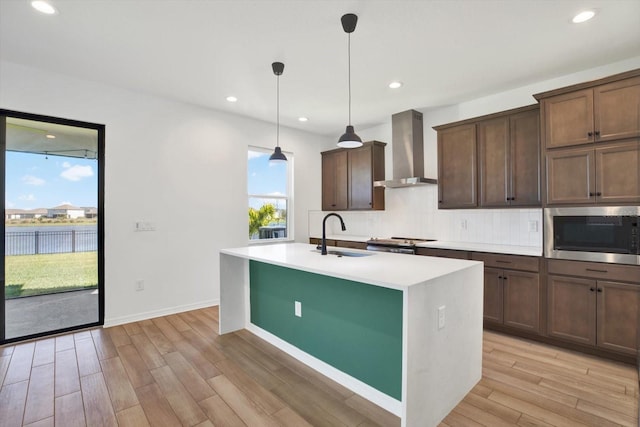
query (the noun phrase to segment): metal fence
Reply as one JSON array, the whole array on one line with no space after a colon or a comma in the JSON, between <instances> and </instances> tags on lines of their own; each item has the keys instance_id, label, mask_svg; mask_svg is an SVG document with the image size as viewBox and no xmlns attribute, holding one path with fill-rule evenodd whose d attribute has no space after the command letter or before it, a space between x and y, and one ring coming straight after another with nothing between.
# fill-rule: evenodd
<instances>
[{"instance_id":1,"label":"metal fence","mask_svg":"<svg viewBox=\"0 0 640 427\"><path fill-rule=\"evenodd\" d=\"M94 230L68 230L64 231L39 231L17 232L5 232L5 255L9 256L14 255L25 255L42 254L63 253L84 252L97 251L97 232Z\"/></svg>"}]
</instances>

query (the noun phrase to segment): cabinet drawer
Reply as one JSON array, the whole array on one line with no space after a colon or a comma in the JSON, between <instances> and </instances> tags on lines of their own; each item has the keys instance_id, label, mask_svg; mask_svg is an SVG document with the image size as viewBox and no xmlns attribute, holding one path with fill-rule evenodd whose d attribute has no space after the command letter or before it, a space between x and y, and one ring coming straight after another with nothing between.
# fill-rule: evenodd
<instances>
[{"instance_id":1,"label":"cabinet drawer","mask_svg":"<svg viewBox=\"0 0 640 427\"><path fill-rule=\"evenodd\" d=\"M479 253L473 252L471 258L472 260L483 261L486 267L491 267L507 269L537 272L539 271L539 258L530 256L508 255L484 253Z\"/></svg>"},{"instance_id":2,"label":"cabinet drawer","mask_svg":"<svg viewBox=\"0 0 640 427\"><path fill-rule=\"evenodd\" d=\"M470 254L466 251L454 250L446 249L428 248L416 247L416 255L428 256L441 257L459 259L463 259L467 260L470 259Z\"/></svg>"},{"instance_id":3,"label":"cabinet drawer","mask_svg":"<svg viewBox=\"0 0 640 427\"><path fill-rule=\"evenodd\" d=\"M633 282L640 283L640 266L588 262L547 259L547 265L549 274L577 276L595 279L613 280L627 282Z\"/></svg>"},{"instance_id":4,"label":"cabinet drawer","mask_svg":"<svg viewBox=\"0 0 640 427\"><path fill-rule=\"evenodd\" d=\"M358 242L350 241L336 240L335 242L335 246L348 248L365 250L367 247L367 243L365 242Z\"/></svg>"}]
</instances>

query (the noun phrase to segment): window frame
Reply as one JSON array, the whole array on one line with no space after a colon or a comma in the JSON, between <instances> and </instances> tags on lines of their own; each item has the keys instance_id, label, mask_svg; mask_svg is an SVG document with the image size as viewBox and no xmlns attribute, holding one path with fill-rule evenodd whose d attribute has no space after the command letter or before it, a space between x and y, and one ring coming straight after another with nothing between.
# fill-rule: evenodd
<instances>
[{"instance_id":1,"label":"window frame","mask_svg":"<svg viewBox=\"0 0 640 427\"><path fill-rule=\"evenodd\" d=\"M287 179L285 196L262 194L250 194L248 190L249 184L248 163L249 159L247 157L247 172L246 170L247 182L246 188L247 196L247 211L250 206L249 201L253 198L270 199L285 200L287 208L286 233L286 237L278 238L254 239L248 238L248 245L254 245L294 241L294 204L293 191L294 187L293 183L294 155L291 151L283 151L287 158L287 168L286 175ZM273 149L251 145L247 147L247 156L250 151L265 153L268 157L273 153Z\"/></svg>"}]
</instances>

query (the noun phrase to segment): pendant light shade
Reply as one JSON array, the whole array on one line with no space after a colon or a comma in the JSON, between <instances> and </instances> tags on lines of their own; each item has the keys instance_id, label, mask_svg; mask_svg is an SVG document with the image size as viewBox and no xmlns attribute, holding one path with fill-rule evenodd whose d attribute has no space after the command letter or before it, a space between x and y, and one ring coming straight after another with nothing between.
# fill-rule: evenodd
<instances>
[{"instance_id":1,"label":"pendant light shade","mask_svg":"<svg viewBox=\"0 0 640 427\"><path fill-rule=\"evenodd\" d=\"M346 127L346 131L339 139L337 145L343 148L356 148L363 145L360 137L355 133L354 128L351 124L351 71L350 67L351 62L350 57L350 39L351 33L355 31L357 20L357 15L353 14L346 14L341 17L341 21L343 29L348 35L348 98L349 102L348 106L349 116L349 123Z\"/></svg>"},{"instance_id":2,"label":"pendant light shade","mask_svg":"<svg viewBox=\"0 0 640 427\"><path fill-rule=\"evenodd\" d=\"M286 156L282 152L279 146L279 78L282 74L284 69L284 64L280 62L273 62L272 65L272 69L277 78L277 135L276 142L277 144L275 148L274 153L270 156L269 161L272 162L286 162L287 160Z\"/></svg>"},{"instance_id":3,"label":"pendant light shade","mask_svg":"<svg viewBox=\"0 0 640 427\"><path fill-rule=\"evenodd\" d=\"M349 124L346 128L346 132L339 138L338 145L339 147L348 148L355 148L359 147L363 145L361 138L354 132L354 127Z\"/></svg>"}]
</instances>

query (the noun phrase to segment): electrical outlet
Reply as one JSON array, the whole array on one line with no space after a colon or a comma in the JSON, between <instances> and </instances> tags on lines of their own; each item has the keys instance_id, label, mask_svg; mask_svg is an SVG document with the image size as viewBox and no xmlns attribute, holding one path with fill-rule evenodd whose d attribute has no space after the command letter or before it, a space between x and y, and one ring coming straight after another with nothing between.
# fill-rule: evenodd
<instances>
[{"instance_id":1,"label":"electrical outlet","mask_svg":"<svg viewBox=\"0 0 640 427\"><path fill-rule=\"evenodd\" d=\"M134 225L134 230L137 231L155 231L155 225L153 222L147 221L136 221Z\"/></svg>"},{"instance_id":2,"label":"electrical outlet","mask_svg":"<svg viewBox=\"0 0 640 427\"><path fill-rule=\"evenodd\" d=\"M467 221L466 219L462 219L460 222L460 226L462 230L467 230Z\"/></svg>"},{"instance_id":3,"label":"electrical outlet","mask_svg":"<svg viewBox=\"0 0 640 427\"><path fill-rule=\"evenodd\" d=\"M297 301L295 301L294 304L294 312L295 316L300 317L302 317L302 309L301 302Z\"/></svg>"},{"instance_id":4,"label":"electrical outlet","mask_svg":"<svg viewBox=\"0 0 640 427\"><path fill-rule=\"evenodd\" d=\"M441 329L445 327L445 310L446 306L440 306L438 309L438 329Z\"/></svg>"},{"instance_id":5,"label":"electrical outlet","mask_svg":"<svg viewBox=\"0 0 640 427\"><path fill-rule=\"evenodd\" d=\"M144 289L144 280L139 279L135 281L135 290L138 291L143 291Z\"/></svg>"},{"instance_id":6,"label":"electrical outlet","mask_svg":"<svg viewBox=\"0 0 640 427\"><path fill-rule=\"evenodd\" d=\"M528 231L531 232L538 232L538 221L536 220L529 220L528 225Z\"/></svg>"}]
</instances>

